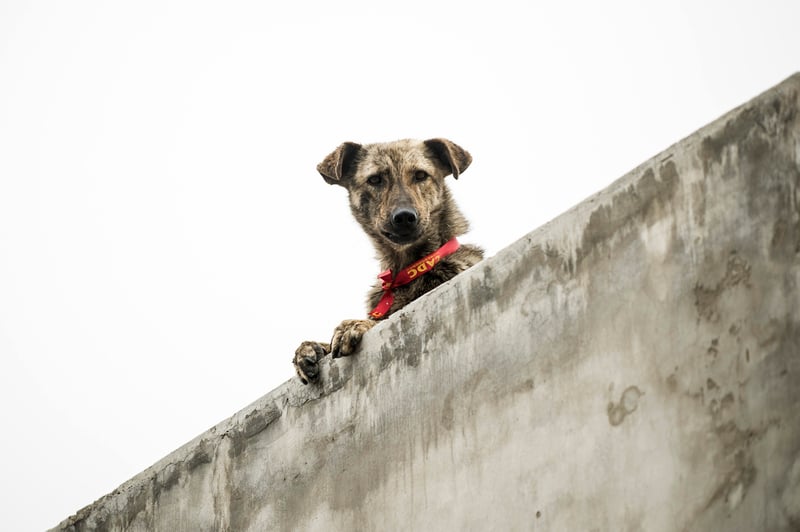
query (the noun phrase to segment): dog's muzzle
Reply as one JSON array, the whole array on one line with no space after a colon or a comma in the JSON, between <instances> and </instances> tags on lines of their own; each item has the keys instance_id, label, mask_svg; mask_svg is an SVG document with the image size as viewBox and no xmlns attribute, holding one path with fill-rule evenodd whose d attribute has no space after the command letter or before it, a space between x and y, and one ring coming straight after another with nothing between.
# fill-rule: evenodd
<instances>
[{"instance_id":1,"label":"dog's muzzle","mask_svg":"<svg viewBox=\"0 0 800 532\"><path fill-rule=\"evenodd\" d=\"M419 218L418 212L414 209L405 207L396 209L391 213L389 226L387 231L383 234L393 242L398 243L408 243L418 238Z\"/></svg>"}]
</instances>

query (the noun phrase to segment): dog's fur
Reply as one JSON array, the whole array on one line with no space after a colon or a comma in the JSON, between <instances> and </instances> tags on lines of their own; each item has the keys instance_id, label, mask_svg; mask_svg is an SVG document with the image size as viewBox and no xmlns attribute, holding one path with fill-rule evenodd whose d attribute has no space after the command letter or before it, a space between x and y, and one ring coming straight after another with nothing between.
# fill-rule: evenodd
<instances>
[{"instance_id":1,"label":"dog's fur","mask_svg":"<svg viewBox=\"0 0 800 532\"><path fill-rule=\"evenodd\" d=\"M343 143L316 167L327 183L343 186L348 190L351 212L374 244L382 268L396 272L440 248L444 243L468 231L468 222L458 209L445 182L445 177L452 174L456 180L467 168L473 159L467 151L448 140L439 138L424 141L410 140L364 145L348 142ZM345 320L335 330L330 343L307 341L298 346L293 361L298 375L304 384L318 380L320 359L330 353L334 358L354 354L362 335L377 323L373 318L363 320ZM484 251L476 246L462 244L456 252L445 257L428 273L403 286L394 289L395 301L385 317L480 261ZM368 312L376 306L383 293L380 281L370 291L367 298Z\"/></svg>"}]
</instances>

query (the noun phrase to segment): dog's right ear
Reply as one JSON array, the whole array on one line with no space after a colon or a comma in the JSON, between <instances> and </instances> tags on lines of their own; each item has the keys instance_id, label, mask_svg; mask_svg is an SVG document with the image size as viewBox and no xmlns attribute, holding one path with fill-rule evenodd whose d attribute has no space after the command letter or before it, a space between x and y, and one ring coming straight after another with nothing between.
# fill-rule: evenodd
<instances>
[{"instance_id":1,"label":"dog's right ear","mask_svg":"<svg viewBox=\"0 0 800 532\"><path fill-rule=\"evenodd\" d=\"M328 184L338 184L344 186L342 179L351 170L356 158L357 153L361 150L361 145L353 142L344 142L325 158L322 162L317 165L317 169Z\"/></svg>"}]
</instances>

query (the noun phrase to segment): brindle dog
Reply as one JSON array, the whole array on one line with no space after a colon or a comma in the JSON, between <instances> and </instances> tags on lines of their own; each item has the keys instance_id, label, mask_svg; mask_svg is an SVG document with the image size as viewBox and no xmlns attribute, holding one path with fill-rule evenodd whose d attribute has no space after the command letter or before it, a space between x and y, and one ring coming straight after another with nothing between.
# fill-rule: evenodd
<instances>
[{"instance_id":1,"label":"brindle dog","mask_svg":"<svg viewBox=\"0 0 800 532\"><path fill-rule=\"evenodd\" d=\"M472 162L471 154L448 139L435 138L424 141L410 140L362 145L350 142L343 143L316 167L327 183L341 185L347 189L352 214L373 242L382 268L396 273L438 250L446 243L468 230L468 222L457 207L445 182L445 176L452 175L457 179ZM437 261L433 267L407 284L391 288L394 298L389 309L380 317L369 316L366 320L345 320L335 329L330 344L306 340L297 349L293 360L298 376L305 385L319 379L319 361L329 353L335 358L354 354L363 334L381 320L417 298L472 266L483 258L483 249L472 245L460 245L457 250ZM380 281L367 294L368 311L376 307L385 293Z\"/></svg>"}]
</instances>

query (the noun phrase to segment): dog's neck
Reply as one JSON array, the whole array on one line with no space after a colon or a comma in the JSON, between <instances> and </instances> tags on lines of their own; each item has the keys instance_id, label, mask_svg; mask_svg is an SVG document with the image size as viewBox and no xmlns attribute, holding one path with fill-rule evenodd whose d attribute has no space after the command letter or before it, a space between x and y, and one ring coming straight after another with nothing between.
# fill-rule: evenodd
<instances>
[{"instance_id":1,"label":"dog's neck","mask_svg":"<svg viewBox=\"0 0 800 532\"><path fill-rule=\"evenodd\" d=\"M381 269L389 269L395 272L399 271L422 258L434 252L445 244L449 240L454 237L444 238L440 241L437 239L436 244L431 241L423 244L408 246L400 250L392 250L390 255L383 250L379 250Z\"/></svg>"}]
</instances>

